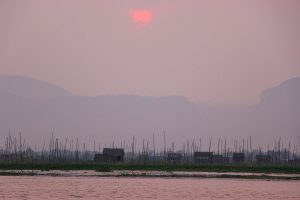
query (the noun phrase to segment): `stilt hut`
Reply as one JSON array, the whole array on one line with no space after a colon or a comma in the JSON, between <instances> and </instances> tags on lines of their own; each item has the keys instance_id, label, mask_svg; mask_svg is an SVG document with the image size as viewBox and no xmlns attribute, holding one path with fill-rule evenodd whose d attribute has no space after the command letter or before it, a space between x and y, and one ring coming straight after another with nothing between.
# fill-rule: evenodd
<instances>
[{"instance_id":1,"label":"stilt hut","mask_svg":"<svg viewBox=\"0 0 300 200\"><path fill-rule=\"evenodd\" d=\"M256 155L256 160L257 164L261 164L266 165L271 164L271 155L267 155L259 154L261 155Z\"/></svg>"},{"instance_id":2,"label":"stilt hut","mask_svg":"<svg viewBox=\"0 0 300 200\"><path fill-rule=\"evenodd\" d=\"M99 162L123 162L124 160L124 150L119 148L104 148L102 154L95 154L94 157L94 161Z\"/></svg>"},{"instance_id":3,"label":"stilt hut","mask_svg":"<svg viewBox=\"0 0 300 200\"><path fill-rule=\"evenodd\" d=\"M174 164L179 163L180 163L182 159L182 155L179 153L168 153L167 155L167 159L168 163Z\"/></svg>"},{"instance_id":4,"label":"stilt hut","mask_svg":"<svg viewBox=\"0 0 300 200\"><path fill-rule=\"evenodd\" d=\"M212 163L213 155L213 153L211 152L194 152L194 162L196 163L203 164L207 164Z\"/></svg>"},{"instance_id":5,"label":"stilt hut","mask_svg":"<svg viewBox=\"0 0 300 200\"><path fill-rule=\"evenodd\" d=\"M232 159L233 163L240 164L238 163L243 163L245 161L245 157L244 153L233 153L233 155Z\"/></svg>"}]
</instances>

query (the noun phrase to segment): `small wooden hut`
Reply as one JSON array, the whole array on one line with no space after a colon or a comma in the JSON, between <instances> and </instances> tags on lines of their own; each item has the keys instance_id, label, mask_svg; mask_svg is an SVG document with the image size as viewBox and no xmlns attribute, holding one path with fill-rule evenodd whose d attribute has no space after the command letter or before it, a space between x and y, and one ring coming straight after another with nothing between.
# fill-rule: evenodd
<instances>
[{"instance_id":1,"label":"small wooden hut","mask_svg":"<svg viewBox=\"0 0 300 200\"><path fill-rule=\"evenodd\" d=\"M256 160L257 164L265 164L263 165L271 164L271 155L267 155L259 154L261 155L256 155Z\"/></svg>"},{"instance_id":2,"label":"small wooden hut","mask_svg":"<svg viewBox=\"0 0 300 200\"><path fill-rule=\"evenodd\" d=\"M95 154L94 157L94 161L99 162L123 162L124 160L124 150L120 148L104 148L102 154Z\"/></svg>"},{"instance_id":3,"label":"small wooden hut","mask_svg":"<svg viewBox=\"0 0 300 200\"><path fill-rule=\"evenodd\" d=\"M196 163L203 164L207 164L212 163L213 155L213 153L211 152L194 152L194 162Z\"/></svg>"},{"instance_id":4,"label":"small wooden hut","mask_svg":"<svg viewBox=\"0 0 300 200\"><path fill-rule=\"evenodd\" d=\"M179 153L168 153L167 155L167 159L168 163L174 164L179 163L180 163L182 159L182 155Z\"/></svg>"},{"instance_id":5,"label":"small wooden hut","mask_svg":"<svg viewBox=\"0 0 300 200\"><path fill-rule=\"evenodd\" d=\"M243 163L245 161L245 157L244 153L233 153L233 155L232 159L233 163L240 164L238 163Z\"/></svg>"}]
</instances>

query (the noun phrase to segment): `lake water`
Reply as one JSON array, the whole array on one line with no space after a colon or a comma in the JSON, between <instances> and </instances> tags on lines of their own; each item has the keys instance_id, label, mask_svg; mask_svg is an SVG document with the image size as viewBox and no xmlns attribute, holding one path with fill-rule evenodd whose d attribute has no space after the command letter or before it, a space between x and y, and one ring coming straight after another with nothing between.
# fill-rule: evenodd
<instances>
[{"instance_id":1,"label":"lake water","mask_svg":"<svg viewBox=\"0 0 300 200\"><path fill-rule=\"evenodd\" d=\"M236 179L219 179L211 178L207 179L185 178L128 178L100 177L62 177L40 176L0 176L0 200L11 199L34 199L38 200L53 199L90 199L109 200L113 199L136 200L154 199L167 200L176 200L217 199L236 199L251 200L270 199L275 200L300 199L300 181L279 181Z\"/></svg>"}]
</instances>

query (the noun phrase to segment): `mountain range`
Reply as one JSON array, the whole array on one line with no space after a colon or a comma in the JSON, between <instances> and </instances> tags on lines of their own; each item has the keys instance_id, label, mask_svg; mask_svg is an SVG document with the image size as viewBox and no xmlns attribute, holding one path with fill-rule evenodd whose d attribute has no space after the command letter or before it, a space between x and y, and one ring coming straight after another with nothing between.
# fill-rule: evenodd
<instances>
[{"instance_id":1,"label":"mountain range","mask_svg":"<svg viewBox=\"0 0 300 200\"><path fill-rule=\"evenodd\" d=\"M156 144L161 145L164 131L167 137L167 143L175 142L176 148L181 148L183 142L193 139L203 141L203 148L206 148L210 137L215 147L218 138L226 138L232 146L234 138L240 140L252 136L254 144L264 146L268 144L273 145L275 140L281 137L283 141L297 142L300 134L300 78L292 78L276 86L262 91L261 102L256 105L241 107L223 107L219 105L208 106L194 103L181 96L156 97L127 95L93 96L77 96L60 87L50 83L20 76L0 75L0 146L4 146L4 141L9 132L15 135L21 131L26 139L27 143L40 145L45 140L49 139L52 132L58 138L77 138L91 147L94 140L102 145L109 145L113 141L118 145L123 139L130 143L133 135L140 141L144 138L151 141L154 132Z\"/></svg>"}]
</instances>

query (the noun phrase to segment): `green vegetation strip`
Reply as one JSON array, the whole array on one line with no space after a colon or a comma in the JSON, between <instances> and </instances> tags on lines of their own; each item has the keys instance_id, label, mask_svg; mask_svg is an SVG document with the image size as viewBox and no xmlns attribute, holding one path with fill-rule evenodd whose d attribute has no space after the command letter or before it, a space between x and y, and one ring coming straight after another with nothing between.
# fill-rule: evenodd
<instances>
[{"instance_id":1,"label":"green vegetation strip","mask_svg":"<svg viewBox=\"0 0 300 200\"><path fill-rule=\"evenodd\" d=\"M237 165L207 165L185 164L176 164L174 165L162 163L145 164L137 163L114 163L116 164L96 163L93 162L89 163L68 163L64 162L56 163L0 163L0 170L93 170L97 171L106 172L114 170L138 170L161 171L184 171L197 172L195 171L204 172L238 172L261 173L279 173L296 174L300 174L300 166L259 166Z\"/></svg>"}]
</instances>

